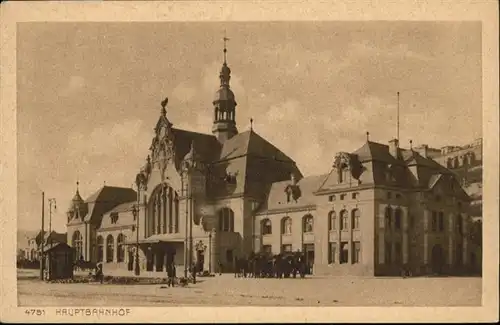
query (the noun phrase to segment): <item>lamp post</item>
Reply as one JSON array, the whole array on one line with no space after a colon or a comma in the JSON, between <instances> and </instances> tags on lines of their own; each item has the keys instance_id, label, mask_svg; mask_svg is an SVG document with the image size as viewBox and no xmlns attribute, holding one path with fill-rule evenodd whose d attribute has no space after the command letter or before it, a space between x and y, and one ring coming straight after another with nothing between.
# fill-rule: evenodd
<instances>
[{"instance_id":1,"label":"lamp post","mask_svg":"<svg viewBox=\"0 0 500 325\"><path fill-rule=\"evenodd\" d=\"M133 207L132 214L133 212L134 219L136 222L136 243L135 247L134 268L134 273L135 275L139 275L140 273L138 257L139 257L139 224L138 220L139 212L139 207L136 203Z\"/></svg>"},{"instance_id":2,"label":"lamp post","mask_svg":"<svg viewBox=\"0 0 500 325\"><path fill-rule=\"evenodd\" d=\"M139 230L140 200L141 190L146 190L146 181L144 175L140 173L136 175L137 198L137 202L134 206L132 211L136 222L136 239L135 256L134 261L135 259L134 275L140 275L139 256Z\"/></svg>"},{"instance_id":3,"label":"lamp post","mask_svg":"<svg viewBox=\"0 0 500 325\"><path fill-rule=\"evenodd\" d=\"M212 234L213 230L209 232L209 252L208 256L209 260L209 274L211 274L212 270Z\"/></svg>"},{"instance_id":4,"label":"lamp post","mask_svg":"<svg viewBox=\"0 0 500 325\"><path fill-rule=\"evenodd\" d=\"M188 274L189 262L188 244L189 246L188 239L188 221L189 223L188 216L189 203L188 186L187 178L186 180L185 177L187 174L187 167L185 163L184 167L182 181L182 190L186 204L185 205L185 230L184 253L184 278L187 278Z\"/></svg>"}]
</instances>

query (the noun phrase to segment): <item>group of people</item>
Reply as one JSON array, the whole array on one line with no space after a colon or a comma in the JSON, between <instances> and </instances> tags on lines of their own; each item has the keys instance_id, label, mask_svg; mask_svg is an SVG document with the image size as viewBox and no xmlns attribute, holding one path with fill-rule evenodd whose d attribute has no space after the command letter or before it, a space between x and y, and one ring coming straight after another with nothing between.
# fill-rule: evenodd
<instances>
[{"instance_id":1,"label":"group of people","mask_svg":"<svg viewBox=\"0 0 500 325\"><path fill-rule=\"evenodd\" d=\"M270 278L295 278L299 275L303 279L309 271L304 257L301 252L289 252L291 253L286 253L274 255L263 253L251 253L248 258L236 258L234 262L234 276L237 277Z\"/></svg>"}]
</instances>

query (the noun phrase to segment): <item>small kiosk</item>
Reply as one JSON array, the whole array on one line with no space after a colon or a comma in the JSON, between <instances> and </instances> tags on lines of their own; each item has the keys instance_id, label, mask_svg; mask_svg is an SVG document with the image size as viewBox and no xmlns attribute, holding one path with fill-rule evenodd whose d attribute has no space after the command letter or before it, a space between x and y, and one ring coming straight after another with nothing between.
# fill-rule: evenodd
<instances>
[{"instance_id":1,"label":"small kiosk","mask_svg":"<svg viewBox=\"0 0 500 325\"><path fill-rule=\"evenodd\" d=\"M73 278L73 250L70 246L65 243L57 243L47 244L44 248L44 254L43 258L45 263L44 278L46 281Z\"/></svg>"}]
</instances>

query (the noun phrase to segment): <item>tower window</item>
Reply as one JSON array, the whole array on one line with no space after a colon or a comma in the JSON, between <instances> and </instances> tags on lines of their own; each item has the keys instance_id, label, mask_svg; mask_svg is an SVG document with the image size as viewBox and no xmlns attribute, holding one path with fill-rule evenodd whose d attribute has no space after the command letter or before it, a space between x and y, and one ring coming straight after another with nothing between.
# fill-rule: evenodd
<instances>
[{"instance_id":1,"label":"tower window","mask_svg":"<svg viewBox=\"0 0 500 325\"><path fill-rule=\"evenodd\" d=\"M330 195L329 198L329 202L331 202L335 201L336 197L335 195Z\"/></svg>"},{"instance_id":2,"label":"tower window","mask_svg":"<svg viewBox=\"0 0 500 325\"><path fill-rule=\"evenodd\" d=\"M352 199L357 199L359 197L359 193L355 193L357 192L353 193L352 194Z\"/></svg>"},{"instance_id":3,"label":"tower window","mask_svg":"<svg viewBox=\"0 0 500 325\"><path fill-rule=\"evenodd\" d=\"M346 196L346 194L341 194L340 196L340 200L344 200Z\"/></svg>"}]
</instances>

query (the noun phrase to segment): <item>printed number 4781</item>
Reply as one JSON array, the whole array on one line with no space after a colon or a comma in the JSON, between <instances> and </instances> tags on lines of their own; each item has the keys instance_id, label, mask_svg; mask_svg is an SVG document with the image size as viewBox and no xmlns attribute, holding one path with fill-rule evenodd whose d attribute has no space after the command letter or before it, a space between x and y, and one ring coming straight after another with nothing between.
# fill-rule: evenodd
<instances>
[{"instance_id":1,"label":"printed number 4781","mask_svg":"<svg viewBox=\"0 0 500 325\"><path fill-rule=\"evenodd\" d=\"M45 315L45 310L41 309L26 309L25 313L28 315L33 316L40 316Z\"/></svg>"}]
</instances>

